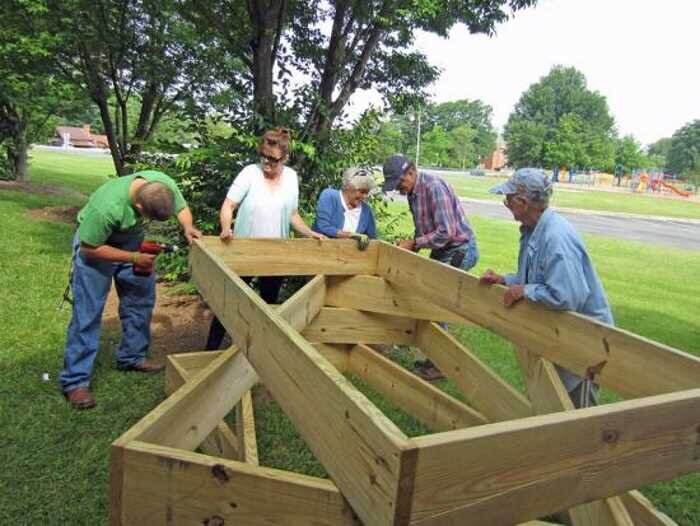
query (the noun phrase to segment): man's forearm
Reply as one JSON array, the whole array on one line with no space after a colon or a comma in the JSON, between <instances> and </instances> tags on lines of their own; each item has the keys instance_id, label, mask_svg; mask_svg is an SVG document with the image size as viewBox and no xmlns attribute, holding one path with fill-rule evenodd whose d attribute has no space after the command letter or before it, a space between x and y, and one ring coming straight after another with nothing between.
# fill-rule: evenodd
<instances>
[{"instance_id":1,"label":"man's forearm","mask_svg":"<svg viewBox=\"0 0 700 526\"><path fill-rule=\"evenodd\" d=\"M124 250L108 245L102 245L97 247L93 247L85 245L81 245L80 251L83 256L105 261L130 263L134 262L134 259L138 253Z\"/></svg>"},{"instance_id":2,"label":"man's forearm","mask_svg":"<svg viewBox=\"0 0 700 526\"><path fill-rule=\"evenodd\" d=\"M177 218L183 229L184 230L193 228L193 217L191 211L189 207L185 207L177 214Z\"/></svg>"}]
</instances>

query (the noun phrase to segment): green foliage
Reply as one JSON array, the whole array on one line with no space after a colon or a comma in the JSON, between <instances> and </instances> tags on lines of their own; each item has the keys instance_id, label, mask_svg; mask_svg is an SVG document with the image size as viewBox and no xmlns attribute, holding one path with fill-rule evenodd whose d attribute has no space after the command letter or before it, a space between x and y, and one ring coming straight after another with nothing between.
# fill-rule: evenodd
<instances>
[{"instance_id":1,"label":"green foliage","mask_svg":"<svg viewBox=\"0 0 700 526\"><path fill-rule=\"evenodd\" d=\"M585 76L573 67L554 66L550 72L538 82L532 85L524 92L510 116L504 130L504 137L508 146L508 158L513 167L532 166L551 168L564 166L593 167L604 169L612 169L614 153L613 149L614 121L609 112L605 97L587 88Z\"/></svg>"},{"instance_id":2,"label":"green foliage","mask_svg":"<svg viewBox=\"0 0 700 526\"><path fill-rule=\"evenodd\" d=\"M697 188L700 183L700 118L687 124L678 130L673 134L670 147L667 154L667 160L666 169L672 173L683 176L694 183Z\"/></svg>"},{"instance_id":3,"label":"green foliage","mask_svg":"<svg viewBox=\"0 0 700 526\"><path fill-rule=\"evenodd\" d=\"M615 163L616 169L621 169L624 174L629 173L636 169L643 168L648 168L649 160L642 151L640 145L633 136L629 135L615 141Z\"/></svg>"},{"instance_id":4,"label":"green foliage","mask_svg":"<svg viewBox=\"0 0 700 526\"><path fill-rule=\"evenodd\" d=\"M429 103L421 107L419 111L402 114L394 114L380 126L378 133L381 138L378 149L374 154L375 162L380 163L388 156L395 153L402 153L416 159L416 151L417 119L421 119L421 140L420 164L437 167L462 168L476 166L481 159L492 153L495 147L496 132L491 122L492 108L477 100L472 101L465 99L438 104Z\"/></svg>"}]
</instances>

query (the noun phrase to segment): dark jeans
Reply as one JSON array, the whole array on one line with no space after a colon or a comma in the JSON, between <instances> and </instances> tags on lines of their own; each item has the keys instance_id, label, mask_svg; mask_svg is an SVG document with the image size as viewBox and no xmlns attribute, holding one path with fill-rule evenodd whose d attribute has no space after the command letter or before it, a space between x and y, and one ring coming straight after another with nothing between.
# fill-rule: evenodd
<instances>
[{"instance_id":1,"label":"dark jeans","mask_svg":"<svg viewBox=\"0 0 700 526\"><path fill-rule=\"evenodd\" d=\"M59 377L62 390L67 393L80 387L88 387L98 349L102 315L107 296L114 280L119 298L119 315L122 327L122 338L116 352L117 368L125 369L138 364L145 359L150 340L150 324L152 311L155 303L155 275L143 276L134 274L132 264L105 261L86 258L79 253L80 241L76 232L73 241L73 265L71 285L74 297L72 315L68 329L65 349L64 368ZM138 250L141 241L138 236L117 247L127 250Z\"/></svg>"},{"instance_id":2,"label":"dark jeans","mask_svg":"<svg viewBox=\"0 0 700 526\"><path fill-rule=\"evenodd\" d=\"M467 272L471 269L478 263L479 255L476 239L473 236L469 241L457 246L447 247L439 249L433 249L430 254L430 258L441 262L462 270Z\"/></svg>"},{"instance_id":3,"label":"dark jeans","mask_svg":"<svg viewBox=\"0 0 700 526\"><path fill-rule=\"evenodd\" d=\"M268 304L272 304L277 303L284 277L278 276L271 277L258 277L258 287L261 298ZM207 339L205 350L216 350L220 349L223 340L226 333L226 329L215 315L212 320ZM249 287L254 277L247 277L242 279Z\"/></svg>"}]
</instances>

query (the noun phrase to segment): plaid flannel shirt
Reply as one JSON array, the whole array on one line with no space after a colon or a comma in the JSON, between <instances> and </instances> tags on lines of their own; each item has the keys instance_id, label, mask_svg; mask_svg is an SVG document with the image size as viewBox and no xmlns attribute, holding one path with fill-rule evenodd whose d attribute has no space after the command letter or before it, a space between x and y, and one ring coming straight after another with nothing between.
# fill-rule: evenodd
<instances>
[{"instance_id":1,"label":"plaid flannel shirt","mask_svg":"<svg viewBox=\"0 0 700 526\"><path fill-rule=\"evenodd\" d=\"M462 244L472 238L473 232L458 198L449 184L441 178L419 171L413 191L408 195L408 200L415 224L415 243L416 249L426 248L435 249Z\"/></svg>"}]
</instances>

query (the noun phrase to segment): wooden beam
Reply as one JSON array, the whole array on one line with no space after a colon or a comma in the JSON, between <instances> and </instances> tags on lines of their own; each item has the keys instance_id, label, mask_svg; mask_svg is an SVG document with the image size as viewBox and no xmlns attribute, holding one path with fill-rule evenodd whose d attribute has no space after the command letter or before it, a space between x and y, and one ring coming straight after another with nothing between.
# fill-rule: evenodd
<instances>
[{"instance_id":1,"label":"wooden beam","mask_svg":"<svg viewBox=\"0 0 700 526\"><path fill-rule=\"evenodd\" d=\"M144 425L134 439L146 442L189 450L196 448L219 423L241 398L258 380L258 376L242 353L232 349L224 352L168 398L142 419Z\"/></svg>"},{"instance_id":2,"label":"wooden beam","mask_svg":"<svg viewBox=\"0 0 700 526\"><path fill-rule=\"evenodd\" d=\"M456 429L487 423L486 417L406 370L365 345L358 345L351 348L348 372L356 375L405 412L416 417L433 431L440 431Z\"/></svg>"},{"instance_id":3,"label":"wooden beam","mask_svg":"<svg viewBox=\"0 0 700 526\"><path fill-rule=\"evenodd\" d=\"M336 487L330 481L203 455L139 442L131 442L124 452L125 472L122 507L114 526L139 526L147 524L203 524L207 525L244 524L248 526L268 526L272 524L299 526L312 524L330 526L357 526L351 510Z\"/></svg>"},{"instance_id":4,"label":"wooden beam","mask_svg":"<svg viewBox=\"0 0 700 526\"><path fill-rule=\"evenodd\" d=\"M226 264L196 241L190 251L193 278L202 294L255 369L267 387L365 524L406 524L410 513L414 460L414 451L404 434L283 319L284 304L277 313L257 296Z\"/></svg>"},{"instance_id":5,"label":"wooden beam","mask_svg":"<svg viewBox=\"0 0 700 526\"><path fill-rule=\"evenodd\" d=\"M168 355L166 359L166 395L170 395L178 389L198 372L212 361L221 355L222 351L205 351L203 352L187 353ZM221 421L199 446L206 454L222 458L244 461L238 438L224 421Z\"/></svg>"},{"instance_id":6,"label":"wooden beam","mask_svg":"<svg viewBox=\"0 0 700 526\"><path fill-rule=\"evenodd\" d=\"M563 411L575 411L574 406L552 363L522 347L515 347L516 354L534 410L538 414L546 414ZM634 526L620 497L611 497L603 500L586 503L573 507L567 511L572 526Z\"/></svg>"},{"instance_id":7,"label":"wooden beam","mask_svg":"<svg viewBox=\"0 0 700 526\"><path fill-rule=\"evenodd\" d=\"M390 282L403 287L410 287L427 300L454 312L583 376L592 367L603 367L597 380L600 384L630 398L666 393L700 386L700 358L637 336L623 330L600 323L575 313L552 311L524 300L510 309L503 306L504 287L481 285L477 277L382 242L380 249L377 273Z\"/></svg>"},{"instance_id":8,"label":"wooden beam","mask_svg":"<svg viewBox=\"0 0 700 526\"><path fill-rule=\"evenodd\" d=\"M529 401L511 386L505 382L468 349L436 324L428 322L419 322L417 326L416 344L427 357L434 362L445 375L458 386L471 405L491 421L502 421L531 416L533 412Z\"/></svg>"},{"instance_id":9,"label":"wooden beam","mask_svg":"<svg viewBox=\"0 0 700 526\"><path fill-rule=\"evenodd\" d=\"M511 524L556 512L560 509L618 494L634 488L700 470L700 389L567 412L556 413L411 439L419 449L411 521L416 524L460 524L469 521L479 524Z\"/></svg>"},{"instance_id":10,"label":"wooden beam","mask_svg":"<svg viewBox=\"0 0 700 526\"><path fill-rule=\"evenodd\" d=\"M413 344L416 326L415 320L396 316L363 312L358 310L332 307L324 307L302 333L306 339L314 343L364 343L375 344L379 343L390 344Z\"/></svg>"},{"instance_id":11,"label":"wooden beam","mask_svg":"<svg viewBox=\"0 0 700 526\"><path fill-rule=\"evenodd\" d=\"M325 276L321 275L315 277L292 295L284 304L277 307L278 312L282 318L290 324L293 328L299 332L304 330L318 314L325 302L326 290L326 280Z\"/></svg>"},{"instance_id":12,"label":"wooden beam","mask_svg":"<svg viewBox=\"0 0 700 526\"><path fill-rule=\"evenodd\" d=\"M678 526L678 524L669 517L655 508L652 503L637 490L634 490L622 495L621 497L635 525L636 526Z\"/></svg>"},{"instance_id":13,"label":"wooden beam","mask_svg":"<svg viewBox=\"0 0 700 526\"><path fill-rule=\"evenodd\" d=\"M236 420L235 424L236 430L236 436L238 440L238 449L240 452L241 461L251 464L258 465L259 460L253 403L252 393L249 389L242 397L236 406Z\"/></svg>"},{"instance_id":14,"label":"wooden beam","mask_svg":"<svg viewBox=\"0 0 700 526\"><path fill-rule=\"evenodd\" d=\"M316 343L312 346L331 363L332 363L341 374L347 373L349 368L350 353L351 345L343 344L330 344Z\"/></svg>"},{"instance_id":15,"label":"wooden beam","mask_svg":"<svg viewBox=\"0 0 700 526\"><path fill-rule=\"evenodd\" d=\"M216 236L205 236L194 243L220 258L235 272L240 276L278 276L332 274L340 275L375 274L378 249L377 242L371 242L366 252L358 250L356 241L335 239L321 241L313 239L253 239L237 238L229 243L224 243Z\"/></svg>"},{"instance_id":16,"label":"wooden beam","mask_svg":"<svg viewBox=\"0 0 700 526\"><path fill-rule=\"evenodd\" d=\"M328 276L327 281L326 305L407 317L420 320L431 320L467 324L471 324L470 321L425 299L421 294L417 294L410 289L399 287L380 277L365 275L354 276Z\"/></svg>"}]
</instances>

